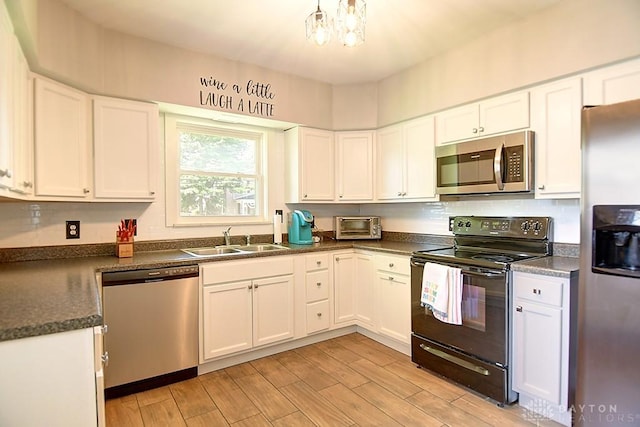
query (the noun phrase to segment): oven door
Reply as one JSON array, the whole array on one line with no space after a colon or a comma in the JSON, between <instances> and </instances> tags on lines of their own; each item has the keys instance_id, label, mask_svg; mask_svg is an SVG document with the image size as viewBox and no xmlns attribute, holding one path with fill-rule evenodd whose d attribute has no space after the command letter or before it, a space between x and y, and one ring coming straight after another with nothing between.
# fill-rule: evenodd
<instances>
[{"instance_id":1,"label":"oven door","mask_svg":"<svg viewBox=\"0 0 640 427\"><path fill-rule=\"evenodd\" d=\"M412 329L414 334L463 352L485 361L507 366L508 362L507 330L508 315L507 311L508 297L508 277L509 271L499 270L473 269L455 264L439 263L463 269L462 325L448 324L436 319L420 302L424 261L412 257L411 264L411 283Z\"/></svg>"}]
</instances>

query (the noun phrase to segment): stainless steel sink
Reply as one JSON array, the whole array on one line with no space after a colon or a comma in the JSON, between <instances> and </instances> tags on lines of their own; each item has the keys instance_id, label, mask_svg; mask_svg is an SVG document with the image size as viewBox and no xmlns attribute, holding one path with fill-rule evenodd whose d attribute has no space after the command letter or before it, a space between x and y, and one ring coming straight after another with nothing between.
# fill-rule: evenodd
<instances>
[{"instance_id":1,"label":"stainless steel sink","mask_svg":"<svg viewBox=\"0 0 640 427\"><path fill-rule=\"evenodd\" d=\"M230 255L237 254L237 255L257 252L281 250L289 250L287 247L275 244L250 244L252 245L240 246L227 246L205 247L182 249L182 251L196 257L208 257L224 255Z\"/></svg>"},{"instance_id":2,"label":"stainless steel sink","mask_svg":"<svg viewBox=\"0 0 640 427\"><path fill-rule=\"evenodd\" d=\"M214 256L219 255L238 254L242 253L238 248L230 247L202 247L198 248L194 248L182 249L182 251L193 256L200 257Z\"/></svg>"},{"instance_id":3,"label":"stainless steel sink","mask_svg":"<svg viewBox=\"0 0 640 427\"><path fill-rule=\"evenodd\" d=\"M282 250L288 250L289 248L280 245L274 244L250 244L252 245L241 246L238 248L242 251L255 252L267 251Z\"/></svg>"}]
</instances>

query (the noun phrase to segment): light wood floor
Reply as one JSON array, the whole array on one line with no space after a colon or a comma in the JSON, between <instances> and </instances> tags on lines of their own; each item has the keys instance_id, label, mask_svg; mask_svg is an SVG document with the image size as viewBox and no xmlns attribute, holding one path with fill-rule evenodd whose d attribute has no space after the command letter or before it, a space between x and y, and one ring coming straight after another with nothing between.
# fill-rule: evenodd
<instances>
[{"instance_id":1,"label":"light wood floor","mask_svg":"<svg viewBox=\"0 0 640 427\"><path fill-rule=\"evenodd\" d=\"M380 344L360 334L355 333L207 374L186 381L117 399L108 400L106 404L107 427L143 426L348 426L352 425L363 426L532 426L536 423L527 421L527 413L517 405L501 408L469 391L416 367L407 356ZM544 425L560 425L546 421Z\"/></svg>"}]
</instances>

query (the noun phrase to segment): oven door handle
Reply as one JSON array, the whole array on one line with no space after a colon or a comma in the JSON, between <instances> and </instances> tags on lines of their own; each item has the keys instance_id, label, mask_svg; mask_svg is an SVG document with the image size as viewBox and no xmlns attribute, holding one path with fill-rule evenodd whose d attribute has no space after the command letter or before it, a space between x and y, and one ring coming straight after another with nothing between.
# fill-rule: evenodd
<instances>
[{"instance_id":1,"label":"oven door handle","mask_svg":"<svg viewBox=\"0 0 640 427\"><path fill-rule=\"evenodd\" d=\"M427 352L467 369L485 376L491 375L487 369L473 364L467 361L434 348L432 348L424 344L420 344L420 348Z\"/></svg>"},{"instance_id":2,"label":"oven door handle","mask_svg":"<svg viewBox=\"0 0 640 427\"><path fill-rule=\"evenodd\" d=\"M506 273L503 271L478 271L465 268L456 265L457 268L461 268L463 275L470 275L489 278L504 277ZM419 261L411 258L410 263L411 266L420 267L424 267L427 261Z\"/></svg>"}]
</instances>

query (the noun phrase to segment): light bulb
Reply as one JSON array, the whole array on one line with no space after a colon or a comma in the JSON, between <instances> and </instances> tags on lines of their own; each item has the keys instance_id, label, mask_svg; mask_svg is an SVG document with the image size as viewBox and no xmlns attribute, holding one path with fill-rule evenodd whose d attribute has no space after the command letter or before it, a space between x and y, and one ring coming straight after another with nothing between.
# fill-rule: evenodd
<instances>
[{"instance_id":1,"label":"light bulb","mask_svg":"<svg viewBox=\"0 0 640 427\"><path fill-rule=\"evenodd\" d=\"M352 8L350 8L350 10L345 19L345 25L347 29L351 32L352 31L357 27L358 21L358 20L353 12Z\"/></svg>"},{"instance_id":2,"label":"light bulb","mask_svg":"<svg viewBox=\"0 0 640 427\"><path fill-rule=\"evenodd\" d=\"M321 46L325 44L327 41L327 33L324 27L320 26L319 26L316 31L315 40L317 44Z\"/></svg>"},{"instance_id":3,"label":"light bulb","mask_svg":"<svg viewBox=\"0 0 640 427\"><path fill-rule=\"evenodd\" d=\"M351 31L350 31L346 33L344 40L344 45L348 47L352 47L356 45L357 39L355 32Z\"/></svg>"}]
</instances>

